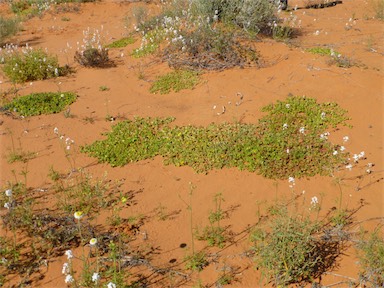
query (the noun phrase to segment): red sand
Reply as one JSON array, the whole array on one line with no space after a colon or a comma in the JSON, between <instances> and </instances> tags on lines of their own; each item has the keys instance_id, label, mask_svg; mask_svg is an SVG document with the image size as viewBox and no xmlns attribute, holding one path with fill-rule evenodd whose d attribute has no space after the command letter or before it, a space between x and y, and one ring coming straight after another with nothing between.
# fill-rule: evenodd
<instances>
[{"instance_id":1,"label":"red sand","mask_svg":"<svg viewBox=\"0 0 384 288\"><path fill-rule=\"evenodd\" d=\"M261 116L261 107L285 98L289 93L314 97L320 102L331 101L348 110L353 129L345 128L332 134L331 139L340 143L343 136L348 135L351 140L344 145L353 154L364 150L368 158L350 171L341 171L337 177L342 177L343 205L356 206L362 198L369 203L356 214L356 221L383 216L383 67L383 22L372 19L373 13L369 1L344 0L343 4L325 9L300 9L293 12L301 22L301 34L289 44L267 40L256 44L266 64L264 68L233 69L226 71L203 74L201 83L195 89L162 95L149 93L150 82L169 69L167 65L159 63L153 55L138 61L128 55L141 41L122 49L111 49L110 56L118 63L117 67L105 69L83 68L73 61L77 41L81 41L83 29L103 27L107 44L126 33L123 18L131 13L133 7L144 4L106 1L81 5L81 12L60 14L48 13L41 18L34 18L23 23L24 30L12 39L14 43L28 43L34 47L43 47L58 55L61 64L68 64L76 68L76 73L70 76L20 85L19 95L42 91L75 91L80 97L71 107L72 118L65 118L63 113L20 120L2 114L0 127L1 159L0 183L5 188L8 181L14 181L12 170L19 174L26 165L22 163L9 164L6 159L11 150L11 139L25 151L38 152L37 157L28 162L28 186L34 189L50 187L49 171L51 167L63 173L69 172L70 168L62 147L52 131L57 126L59 131L74 140L75 148L101 138L101 133L108 131L114 123L104 121L107 115L114 115L118 121L125 117L131 119L135 116L174 116L178 125L206 125L212 122L239 121L255 124ZM194 226L207 225L208 212L214 208L213 196L220 192L225 199L223 209L234 207L223 222L235 235L235 244L225 249L209 249L220 254L219 262L210 264L200 275L193 274L191 281L178 287L191 287L198 277L207 285L213 286L224 264L236 269L238 281L227 287L260 287L260 273L253 268L252 260L242 255L251 245L243 230L256 222L258 203L289 196L291 192L286 181L272 181L253 173L229 169L211 172L206 175L196 173L189 167L164 166L161 158L147 160L117 168L112 168L80 153L76 153L76 167L83 167L97 179L105 174L113 181L125 179L122 191L142 191L133 197L137 204L123 209L120 216L145 215L146 219L134 244L157 247L159 253L150 259L155 266L168 267L170 259L177 258L174 269L184 269L182 261L186 251L178 247L182 243L190 244L189 213L181 199L188 200L190 181L196 186L193 196ZM336 204L339 198L339 188L332 177L315 177L296 181L295 192L306 191L305 205L309 205L312 196L324 197L324 211ZM65 287L61 268L66 259L63 257L48 259L48 268L41 268L44 277L33 281L30 287ZM346 69L329 66L325 57L305 52L306 48L315 47L328 44L360 65ZM338 268L332 272L357 279L358 273L354 249L350 249L340 260ZM169 219L161 222L154 211L160 204L175 215ZM42 192L39 206L53 208L56 198ZM374 162L373 173L359 180L356 176L365 174L364 166L369 162ZM328 275L323 278L323 284L331 284L346 279ZM165 277L159 282L150 287L172 287L171 279ZM105 210L95 221L108 229L105 219L111 213ZM1 73L0 92L11 86ZM238 91L244 95L244 102L239 106L234 105ZM216 115L223 105L227 109L223 115ZM203 248L205 243L196 240L197 249ZM378 222L370 221L364 227L371 228ZM109 91L98 91L101 85L109 87ZM84 119L92 116L96 121L92 124ZM291 0L290 5L302 5L302 2ZM12 283L18 283L18 276L12 276ZM139 79L139 73L144 73L144 80ZM62 17L68 17L71 21L61 21ZM345 283L333 287L346 287ZM152 4L151 11L158 9ZM0 213L7 213L3 207Z\"/></svg>"}]
</instances>

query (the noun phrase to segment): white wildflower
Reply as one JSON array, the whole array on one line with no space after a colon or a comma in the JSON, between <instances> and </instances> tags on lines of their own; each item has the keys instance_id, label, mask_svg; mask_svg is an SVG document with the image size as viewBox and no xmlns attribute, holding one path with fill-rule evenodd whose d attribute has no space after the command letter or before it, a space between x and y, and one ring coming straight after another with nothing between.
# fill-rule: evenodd
<instances>
[{"instance_id":1,"label":"white wildflower","mask_svg":"<svg viewBox=\"0 0 384 288\"><path fill-rule=\"evenodd\" d=\"M11 203L7 202L4 204L4 208L9 209L11 208Z\"/></svg>"},{"instance_id":2,"label":"white wildflower","mask_svg":"<svg viewBox=\"0 0 384 288\"><path fill-rule=\"evenodd\" d=\"M69 265L67 262L63 264L62 270L62 274L65 274L66 275L70 273L70 270Z\"/></svg>"},{"instance_id":3,"label":"white wildflower","mask_svg":"<svg viewBox=\"0 0 384 288\"><path fill-rule=\"evenodd\" d=\"M66 255L68 260L73 258L73 254L71 250L66 250L65 252L65 256Z\"/></svg>"},{"instance_id":4,"label":"white wildflower","mask_svg":"<svg viewBox=\"0 0 384 288\"><path fill-rule=\"evenodd\" d=\"M95 272L94 274L93 272L92 278L92 282L93 282L97 283L100 279L100 275L99 274Z\"/></svg>"},{"instance_id":5,"label":"white wildflower","mask_svg":"<svg viewBox=\"0 0 384 288\"><path fill-rule=\"evenodd\" d=\"M54 134L58 135L59 131L59 130L56 126L54 129Z\"/></svg>"},{"instance_id":6,"label":"white wildflower","mask_svg":"<svg viewBox=\"0 0 384 288\"><path fill-rule=\"evenodd\" d=\"M83 212L81 211L76 211L74 214L74 218L78 220L80 220L83 216Z\"/></svg>"},{"instance_id":7,"label":"white wildflower","mask_svg":"<svg viewBox=\"0 0 384 288\"><path fill-rule=\"evenodd\" d=\"M91 246L95 246L97 243L97 239L95 238L91 238L93 239L90 239L89 243Z\"/></svg>"},{"instance_id":8,"label":"white wildflower","mask_svg":"<svg viewBox=\"0 0 384 288\"><path fill-rule=\"evenodd\" d=\"M283 130L286 130L288 128L288 124L286 123L284 123L283 126Z\"/></svg>"},{"instance_id":9,"label":"white wildflower","mask_svg":"<svg viewBox=\"0 0 384 288\"><path fill-rule=\"evenodd\" d=\"M299 132L302 134L306 133L305 132L305 127L300 127Z\"/></svg>"},{"instance_id":10,"label":"white wildflower","mask_svg":"<svg viewBox=\"0 0 384 288\"><path fill-rule=\"evenodd\" d=\"M67 276L66 274L65 281L64 279L65 283L73 283L74 281L74 277L73 279L72 275L68 274Z\"/></svg>"},{"instance_id":11,"label":"white wildflower","mask_svg":"<svg viewBox=\"0 0 384 288\"><path fill-rule=\"evenodd\" d=\"M352 170L353 165L351 164L349 164L344 167L350 171Z\"/></svg>"},{"instance_id":12,"label":"white wildflower","mask_svg":"<svg viewBox=\"0 0 384 288\"><path fill-rule=\"evenodd\" d=\"M11 189L7 189L5 192L5 195L8 197L12 197L12 190Z\"/></svg>"},{"instance_id":13,"label":"white wildflower","mask_svg":"<svg viewBox=\"0 0 384 288\"><path fill-rule=\"evenodd\" d=\"M107 284L107 288L116 288L117 287L116 284L112 283L114 282L110 282Z\"/></svg>"},{"instance_id":14,"label":"white wildflower","mask_svg":"<svg viewBox=\"0 0 384 288\"><path fill-rule=\"evenodd\" d=\"M311 205L315 205L318 204L318 198L315 196L311 198Z\"/></svg>"},{"instance_id":15,"label":"white wildflower","mask_svg":"<svg viewBox=\"0 0 384 288\"><path fill-rule=\"evenodd\" d=\"M349 141L349 137L348 136L344 136L343 139L344 142L348 142Z\"/></svg>"}]
</instances>

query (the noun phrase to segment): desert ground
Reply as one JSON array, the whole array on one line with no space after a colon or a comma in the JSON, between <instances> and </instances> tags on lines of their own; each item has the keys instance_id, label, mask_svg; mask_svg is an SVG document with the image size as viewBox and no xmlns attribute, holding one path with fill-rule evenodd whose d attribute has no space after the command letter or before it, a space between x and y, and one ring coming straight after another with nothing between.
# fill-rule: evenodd
<instances>
[{"instance_id":1,"label":"desert ground","mask_svg":"<svg viewBox=\"0 0 384 288\"><path fill-rule=\"evenodd\" d=\"M14 84L0 71L0 91L3 101L37 92L73 91L79 97L66 111L54 114L25 117L5 111L0 111L0 183L2 190L0 214L3 220L0 237L20 246L19 264L12 268L0 266L4 287L69 287L62 272L63 264L68 261L65 251L71 249L75 257L71 260L75 278L80 279L86 257L92 263L98 258L105 262L111 261L106 250L111 240L120 239L119 251L125 255L119 261L127 287L249 287L273 287L254 264L250 234L269 204L298 195L300 204L296 209L308 211L312 197L322 198L320 215L336 207L354 210L352 234L362 230L371 231L383 223L384 211L383 111L384 65L383 21L376 19L370 0L344 0L337 5L320 9L304 8L304 0L289 0L289 12L297 18L299 34L288 41L277 41L269 37L259 37L255 45L262 61L257 67L233 68L220 71L204 71L196 87L166 94L149 93L152 82L172 69L156 54L140 58L131 57L132 51L140 46L140 33L133 34L136 42L125 47L109 49L109 56L115 65L103 68L82 67L74 59L77 45L86 29L100 29L104 43L110 43L125 36L133 30L133 23L127 26L127 19L137 7L145 7L149 14L156 14L160 8L158 3L138 1L102 0L98 2L77 4L76 9L49 9L42 16L24 20L20 31L6 42L23 46L40 47L58 56L59 63L74 68L74 74L45 80ZM287 179L275 180L265 178L257 173L231 168L215 169L201 174L187 166L165 165L161 156L117 167L99 161L80 151L80 147L105 138L104 134L119 122L136 117L175 117L174 125L189 125L206 126L212 123L238 122L256 124L263 114L262 107L286 99L288 95L307 96L321 102L334 102L347 111L351 128L343 127L331 132L330 140L344 145L351 155L364 151L365 156L349 170L343 167L333 176L317 176L295 179L294 187ZM4 221L10 209L2 208L7 198L3 192L21 182L26 186L26 194L18 195L17 203L33 199L30 212L41 215L59 216L80 225L70 212L61 208L63 197L56 188L51 172L56 170L62 183L73 183L81 174L106 185L111 204L85 215L81 220L84 239L52 244L36 239L21 229L11 230ZM352 240L335 259L335 265L316 280L321 287L365 287L359 281L360 265L354 244ZM209 247L206 241L192 240L191 228L208 226L208 214L215 209L214 196L220 193L224 200L221 204L226 216L220 222L226 229L228 239L222 247ZM352 61L351 67L346 68L328 63L327 57L307 52L311 47L331 47ZM187 270L185 256L193 250L205 251L209 264L200 272ZM16 151L32 153L34 157L10 163L8 156ZM105 287L115 277L104 272L98 287ZM73 139L69 153L57 134ZM8 3L0 3L0 14L11 15ZM92 236L98 239L97 254L88 243ZM231 275L228 283L217 283L221 275ZM60 229L60 223L51 224L52 233ZM235 105L240 94L243 98L241 105ZM16 87L16 94L5 93ZM90 235L87 224L95 228ZM121 222L111 224L113 217ZM136 280L138 286L127 286Z\"/></svg>"}]
</instances>

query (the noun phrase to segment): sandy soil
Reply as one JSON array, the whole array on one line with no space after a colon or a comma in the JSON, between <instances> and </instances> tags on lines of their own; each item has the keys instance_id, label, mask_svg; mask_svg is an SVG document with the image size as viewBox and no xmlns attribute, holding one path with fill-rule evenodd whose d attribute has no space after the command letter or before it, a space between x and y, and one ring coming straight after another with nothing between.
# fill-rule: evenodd
<instances>
[{"instance_id":1,"label":"sandy soil","mask_svg":"<svg viewBox=\"0 0 384 288\"><path fill-rule=\"evenodd\" d=\"M23 23L23 30L11 40L15 43L47 48L49 52L57 54L62 65L68 64L77 70L72 76L18 85L20 95L43 91L75 91L80 97L70 108L71 118L66 118L63 113L19 119L1 114L0 128L1 158L0 185L5 188L15 175L21 180L20 172L28 168L27 183L38 197L38 207L53 211L57 199L51 192L52 182L47 175L52 167L62 173L68 173L71 168L59 140L53 133L54 128L74 140L76 148L102 138L101 133L108 131L118 121L136 116L173 116L177 125L203 125L234 121L254 124L262 116L261 107L285 98L289 94L314 97L320 102L333 101L348 111L353 129L344 128L331 134L331 139L340 142L343 136L348 135L350 139L344 146L352 153L365 152L367 158L350 171L343 170L336 176L342 179L343 205L356 208L361 198L368 203L355 216L357 221L383 216L383 163L383 56L384 50L383 23L373 18L374 13L368 0L344 0L342 4L324 9L300 9L291 12L301 21L300 35L288 44L266 39L256 45L265 64L263 68L232 69L227 71L206 73L202 76L203 80L195 89L162 95L149 93L149 87L156 76L164 74L169 68L152 56L139 60L129 57L131 50L140 45L140 41L121 49L111 49L110 55L118 66L106 69L81 68L73 59L77 41L82 41L82 31L87 28L103 28L106 44L123 36L129 31L124 26L124 17L131 15L133 7L145 4L104 0L96 3L82 4L79 12L57 13L49 12L41 18L36 17ZM192 199L194 211L194 226L208 225L207 215L214 207L213 196L221 192L225 200L223 207L230 217L222 221L233 234L233 244L223 249L205 248L210 253L218 255L217 259L199 274L192 274L190 281L179 284L179 287L190 287L199 279L209 287L213 287L223 267L230 267L235 271L237 281L227 287L262 287L260 273L253 268L253 261L244 253L251 247L246 230L256 222L259 203L289 197L292 193L287 181L273 181L252 173L231 169L210 172L206 175L196 173L189 167L164 166L160 157L116 168L103 164L79 152L74 152L75 166L85 168L95 178L101 178L106 174L111 181L124 180L120 190L125 192L132 191L135 204L122 208L121 217L144 215L143 222L135 235L132 246L151 249L151 264L158 266L184 270L183 258L187 252L179 246L185 242L190 248L189 213L183 200L187 201L191 182L196 186ZM322 196L324 212L338 203L340 191L333 177L314 177L309 179L297 179L295 189L298 194L305 190L305 205L309 204L312 196ZM66 287L61 269L65 256L47 259L47 265L40 268L43 277L34 277L29 287ZM328 65L326 58L306 52L306 48L314 47L327 44L358 64L348 69ZM351 248L338 261L338 267L330 272L358 279L355 250ZM6 159L12 148L12 140L17 148L38 153L36 157L26 163L8 163ZM171 276L155 276L150 287L173 287ZM108 230L106 219L111 211L103 211L93 221ZM333 275L324 275L322 284L330 284L346 280ZM156 209L162 205L170 216L162 222L156 214ZM0 92L12 86L4 75L0 74ZM374 162L373 173L365 176L365 164ZM244 95L244 102L238 106L234 105L238 91ZM378 221L366 221L364 228L371 229ZM131 273L151 273L142 268L133 269ZM196 249L203 249L206 244L202 241L196 241ZM107 114L116 117L116 122L104 121ZM19 283L18 275L10 275L11 283ZM303 2L290 0L290 6L302 6ZM216 114L224 105L227 111L221 115ZM110 91L99 91L101 85L109 87ZM147 5L152 12L159 8L154 5ZM3 13L7 13L5 4L1 4ZM333 287L348 287L345 283ZM0 208L3 216L7 209ZM3 228L0 235L8 234ZM61 21L65 16L71 21ZM95 122L86 121L91 116Z\"/></svg>"}]
</instances>

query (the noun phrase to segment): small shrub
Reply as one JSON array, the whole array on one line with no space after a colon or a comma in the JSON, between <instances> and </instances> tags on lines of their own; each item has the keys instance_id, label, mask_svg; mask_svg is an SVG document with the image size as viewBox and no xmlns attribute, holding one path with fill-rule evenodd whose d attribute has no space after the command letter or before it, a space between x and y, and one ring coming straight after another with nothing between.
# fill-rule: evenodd
<instances>
[{"instance_id":1,"label":"small shrub","mask_svg":"<svg viewBox=\"0 0 384 288\"><path fill-rule=\"evenodd\" d=\"M378 19L383 21L384 19L384 0L372 0L372 5L375 13L375 17Z\"/></svg>"},{"instance_id":2,"label":"small shrub","mask_svg":"<svg viewBox=\"0 0 384 288\"><path fill-rule=\"evenodd\" d=\"M57 113L63 111L67 106L71 104L75 101L77 96L73 93L69 92L56 92L58 93L50 92L45 93L35 93L25 96L14 99L11 103L8 104L3 108L17 112L19 115L28 116L33 116L42 114L46 114Z\"/></svg>"},{"instance_id":3,"label":"small shrub","mask_svg":"<svg viewBox=\"0 0 384 288\"><path fill-rule=\"evenodd\" d=\"M87 67L105 67L110 66L111 62L108 55L108 49L103 46L102 41L102 37L101 33L98 29L94 29L92 32L89 27L88 29L83 31L84 37L82 41L84 44L79 47L75 54L74 59L81 65Z\"/></svg>"},{"instance_id":4,"label":"small shrub","mask_svg":"<svg viewBox=\"0 0 384 288\"><path fill-rule=\"evenodd\" d=\"M272 28L272 35L275 40L279 40L284 41L284 40L292 38L292 36L294 33L294 31L292 27L283 25L278 25Z\"/></svg>"},{"instance_id":5,"label":"small shrub","mask_svg":"<svg viewBox=\"0 0 384 288\"><path fill-rule=\"evenodd\" d=\"M75 60L81 65L87 67L99 67L104 66L109 62L108 51L107 49L103 48L99 49L95 48L88 48L81 52L76 51L75 56Z\"/></svg>"},{"instance_id":6,"label":"small shrub","mask_svg":"<svg viewBox=\"0 0 384 288\"><path fill-rule=\"evenodd\" d=\"M290 284L297 284L301 287L308 283L312 283L324 273L336 267L338 258L346 248L350 226L338 227L333 227L328 215L321 219L317 216L313 221L311 216L302 212L297 212L297 202L294 207L288 207L287 203L277 203L277 210L273 208L269 210L276 213L269 212L269 216L265 216L251 234L251 240L254 244L253 248L255 253L254 259L257 268L261 270L265 278L268 282L272 282L278 287L288 286ZM312 210L318 214L320 207ZM311 204L313 209L317 204ZM355 209L349 216L356 212Z\"/></svg>"},{"instance_id":7,"label":"small shrub","mask_svg":"<svg viewBox=\"0 0 384 288\"><path fill-rule=\"evenodd\" d=\"M10 4L11 9L13 13L18 14L19 14L27 10L31 7L31 2L30 2L26 0L21 0L17 1L11 1Z\"/></svg>"},{"instance_id":8,"label":"small shrub","mask_svg":"<svg viewBox=\"0 0 384 288\"><path fill-rule=\"evenodd\" d=\"M271 1L228 0L224 1L216 0L212 1L196 0L194 3L196 12L204 19L209 19L212 21L216 20L228 24L238 26L246 31L250 31L254 33L264 32L270 34L270 26L269 24L277 19L275 14L278 7Z\"/></svg>"},{"instance_id":9,"label":"small shrub","mask_svg":"<svg viewBox=\"0 0 384 288\"><path fill-rule=\"evenodd\" d=\"M19 21L16 19L7 19L1 16L0 17L0 46L4 44L4 43L7 38L16 34L19 29Z\"/></svg>"},{"instance_id":10,"label":"small shrub","mask_svg":"<svg viewBox=\"0 0 384 288\"><path fill-rule=\"evenodd\" d=\"M70 72L70 68L66 66L64 67L60 67L56 56L49 55L41 49L35 50L27 47L23 48L21 52L15 49L11 48L3 54L4 64L3 70L7 77L9 77L12 82L17 83L22 83L28 81L44 80L45 79L66 75Z\"/></svg>"},{"instance_id":11,"label":"small shrub","mask_svg":"<svg viewBox=\"0 0 384 288\"><path fill-rule=\"evenodd\" d=\"M150 90L151 93L155 93L160 92L161 94L165 94L170 93L172 89L174 92L178 92L184 89L192 89L198 84L199 80L197 72L182 70L176 70L158 78L153 84Z\"/></svg>"},{"instance_id":12,"label":"small shrub","mask_svg":"<svg viewBox=\"0 0 384 288\"><path fill-rule=\"evenodd\" d=\"M367 236L362 234L361 238L357 245L358 251L359 260L359 264L362 269L360 273L361 277L361 281L364 285L369 285L369 287L384 287L384 239L383 235L382 226L380 226Z\"/></svg>"}]
</instances>

